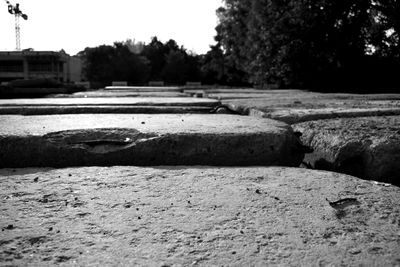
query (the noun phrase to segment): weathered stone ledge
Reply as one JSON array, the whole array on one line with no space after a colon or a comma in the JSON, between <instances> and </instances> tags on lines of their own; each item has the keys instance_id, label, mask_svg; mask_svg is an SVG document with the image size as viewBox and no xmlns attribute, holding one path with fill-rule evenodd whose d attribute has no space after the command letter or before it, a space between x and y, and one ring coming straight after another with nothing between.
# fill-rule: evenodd
<instances>
[{"instance_id":1,"label":"weathered stone ledge","mask_svg":"<svg viewBox=\"0 0 400 267\"><path fill-rule=\"evenodd\" d=\"M0 130L0 167L19 167L38 166L42 167L137 165L207 165L246 166L253 165L272 166L299 166L304 156L304 148L289 126L281 122L270 120L239 116L223 115L192 115L97 114L80 114L78 115L31 116L20 116L4 115L0 117L0 124L5 126Z\"/></svg>"},{"instance_id":2,"label":"weathered stone ledge","mask_svg":"<svg viewBox=\"0 0 400 267\"><path fill-rule=\"evenodd\" d=\"M134 106L125 105L121 106L117 105L110 105L106 106L102 105L97 105L57 106L52 106L6 106L0 107L0 115L46 115L69 114L97 114L101 113L120 114L175 114L198 113L210 113L213 109L213 107L196 106L142 106L132 105Z\"/></svg>"},{"instance_id":3,"label":"weathered stone ledge","mask_svg":"<svg viewBox=\"0 0 400 267\"><path fill-rule=\"evenodd\" d=\"M221 103L215 99L179 97L124 97L114 98L100 97L86 98L82 98L47 98L25 99L0 99L0 108L4 107L33 106L79 106L83 105L88 106L94 106L96 105L107 106L113 105L124 106L194 106L215 107Z\"/></svg>"},{"instance_id":4,"label":"weathered stone ledge","mask_svg":"<svg viewBox=\"0 0 400 267\"><path fill-rule=\"evenodd\" d=\"M368 108L334 108L312 109L279 109L273 110L269 112L262 111L255 109L249 109L248 114L251 116L266 118L282 121L291 124L299 123L303 122L327 119L342 118L350 118L371 116L381 116L400 115L400 107L391 107L387 108L379 107L372 107Z\"/></svg>"},{"instance_id":5,"label":"weathered stone ledge","mask_svg":"<svg viewBox=\"0 0 400 267\"><path fill-rule=\"evenodd\" d=\"M313 121L293 125L294 129L302 133L301 138L304 144L313 148L314 152L306 155L305 160L313 168L330 170L338 172L350 174L365 179L370 179L400 185L400 116L383 116L379 117L369 117L347 118Z\"/></svg>"}]
</instances>

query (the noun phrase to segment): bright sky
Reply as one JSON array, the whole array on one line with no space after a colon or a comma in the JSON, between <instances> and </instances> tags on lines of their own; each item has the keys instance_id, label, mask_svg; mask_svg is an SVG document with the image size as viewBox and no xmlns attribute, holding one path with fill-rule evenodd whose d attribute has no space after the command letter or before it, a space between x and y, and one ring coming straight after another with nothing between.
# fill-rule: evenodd
<instances>
[{"instance_id":1,"label":"bright sky","mask_svg":"<svg viewBox=\"0 0 400 267\"><path fill-rule=\"evenodd\" d=\"M8 0L13 4L19 3L21 11L28 15L28 21L20 19L21 31L21 49L32 48L36 50L48 50L57 51L64 49L69 55L74 55L86 47L93 47L105 44L111 45L115 41L124 41L129 38L149 43L152 36L156 36L163 42L173 38L180 45L198 54L208 52L209 45L214 44L215 28L217 24L216 9L222 5L222 0L89 0ZM15 49L15 23L14 16L8 13L7 5L4 0L0 0L0 50L11 51Z\"/></svg>"}]
</instances>

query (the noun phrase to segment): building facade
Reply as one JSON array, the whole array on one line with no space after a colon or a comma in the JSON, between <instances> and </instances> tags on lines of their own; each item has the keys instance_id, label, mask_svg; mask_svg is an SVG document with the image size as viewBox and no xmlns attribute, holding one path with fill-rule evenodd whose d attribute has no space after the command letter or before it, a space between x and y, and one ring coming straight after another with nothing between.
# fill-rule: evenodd
<instances>
[{"instance_id":1,"label":"building facade","mask_svg":"<svg viewBox=\"0 0 400 267\"><path fill-rule=\"evenodd\" d=\"M63 83L80 82L82 78L82 63L80 59L76 57L72 57L63 52L41 51L16 51L8 52L0 51L0 82L5 82L20 79L35 79L40 78L53 79Z\"/></svg>"}]
</instances>

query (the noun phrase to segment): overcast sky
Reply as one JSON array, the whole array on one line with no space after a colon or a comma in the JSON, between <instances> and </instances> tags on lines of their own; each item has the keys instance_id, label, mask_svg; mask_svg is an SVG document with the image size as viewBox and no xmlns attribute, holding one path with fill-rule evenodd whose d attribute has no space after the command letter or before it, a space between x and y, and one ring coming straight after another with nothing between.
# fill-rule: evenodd
<instances>
[{"instance_id":1,"label":"overcast sky","mask_svg":"<svg viewBox=\"0 0 400 267\"><path fill-rule=\"evenodd\" d=\"M199 54L207 52L210 44L214 44L215 28L217 24L216 9L222 5L222 0L90 0L9 0L12 4L20 3L20 9L30 18L26 21L21 18L21 49L32 48L36 50L47 50L58 51L63 49L72 56L86 47L93 47L104 44L111 44L115 41L123 41L129 38L148 43L152 36L156 36L163 42L173 38L180 45ZM15 26L14 16L8 13L5 0L0 0L0 50L10 51L15 49Z\"/></svg>"}]
</instances>

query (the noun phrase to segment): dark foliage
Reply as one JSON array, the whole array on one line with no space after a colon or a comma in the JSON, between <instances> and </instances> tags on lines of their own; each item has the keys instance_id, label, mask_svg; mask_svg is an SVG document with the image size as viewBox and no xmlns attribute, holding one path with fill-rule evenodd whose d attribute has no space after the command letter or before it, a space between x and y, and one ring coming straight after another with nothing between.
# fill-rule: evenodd
<instances>
[{"instance_id":1,"label":"dark foliage","mask_svg":"<svg viewBox=\"0 0 400 267\"><path fill-rule=\"evenodd\" d=\"M224 52L225 60L231 63L235 68L244 72L251 83L263 86L273 83L285 87L313 88L323 90L342 90L367 91L380 88L387 89L399 87L399 81L391 75L399 66L399 16L399 0L384 1L352 0L345 1L307 0L225 0L225 6L218 10L219 21L218 38Z\"/></svg>"},{"instance_id":2,"label":"dark foliage","mask_svg":"<svg viewBox=\"0 0 400 267\"><path fill-rule=\"evenodd\" d=\"M103 86L111 84L112 81L128 81L133 84L139 84L143 83L147 80L149 73L149 64L145 58L130 51L127 46L122 43L114 43L114 46L108 46L104 45L93 48L87 48L78 54L84 61L84 72L87 79Z\"/></svg>"},{"instance_id":3,"label":"dark foliage","mask_svg":"<svg viewBox=\"0 0 400 267\"><path fill-rule=\"evenodd\" d=\"M181 85L188 81L199 81L201 78L199 56L188 53L183 47L179 47L174 40L170 40L164 44L154 37L148 45L140 43L136 44L129 40L123 43L117 42L112 46L103 45L95 48L87 48L78 54L84 60L84 71L87 79L101 86L109 85L113 81L126 81L132 85L141 85L145 84L149 81L163 81L169 84Z\"/></svg>"},{"instance_id":4,"label":"dark foliage","mask_svg":"<svg viewBox=\"0 0 400 267\"><path fill-rule=\"evenodd\" d=\"M400 82L397 73L400 69L400 0L351 0L343 1L321 0L224 0L224 6L217 10L219 23L216 29L215 43L205 55L196 55L189 53L172 39L163 43L154 36L149 44L140 43L136 44L130 40L110 46L101 46L94 48L87 48L79 54L84 59L87 79L105 85L117 80L127 81L131 84L145 84L149 81L163 81L167 84L181 85L188 81L200 81L204 84L237 85L254 85L260 87L276 86L304 88L325 91L351 91L355 92L394 91L400 87Z\"/></svg>"}]
</instances>

